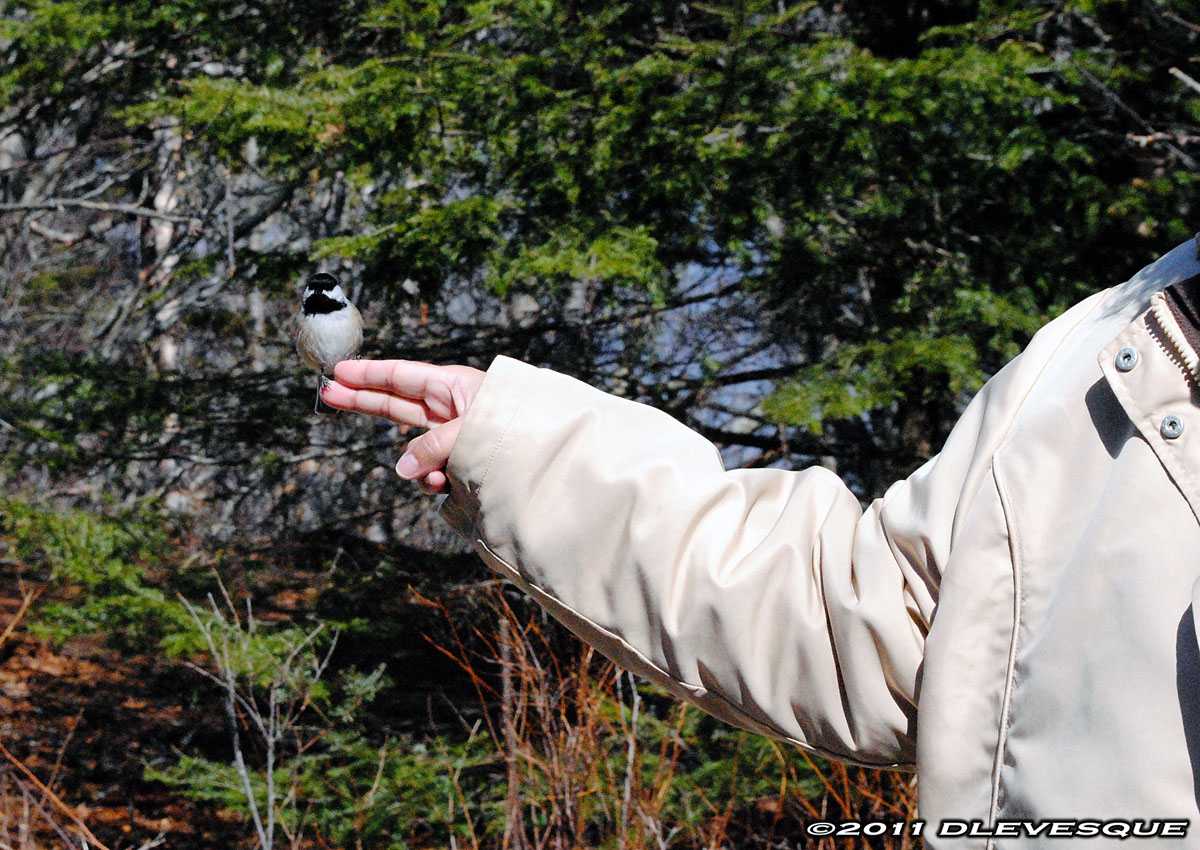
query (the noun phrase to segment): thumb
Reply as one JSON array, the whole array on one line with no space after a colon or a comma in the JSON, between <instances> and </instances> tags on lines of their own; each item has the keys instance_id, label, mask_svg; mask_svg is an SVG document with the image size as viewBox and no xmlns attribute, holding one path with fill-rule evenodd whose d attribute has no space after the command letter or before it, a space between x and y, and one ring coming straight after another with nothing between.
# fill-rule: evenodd
<instances>
[{"instance_id":1,"label":"thumb","mask_svg":"<svg viewBox=\"0 0 1200 850\"><path fill-rule=\"evenodd\" d=\"M420 478L445 466L462 425L462 417L458 417L450 421L436 426L409 442L404 453L396 465L397 476L407 480Z\"/></svg>"}]
</instances>

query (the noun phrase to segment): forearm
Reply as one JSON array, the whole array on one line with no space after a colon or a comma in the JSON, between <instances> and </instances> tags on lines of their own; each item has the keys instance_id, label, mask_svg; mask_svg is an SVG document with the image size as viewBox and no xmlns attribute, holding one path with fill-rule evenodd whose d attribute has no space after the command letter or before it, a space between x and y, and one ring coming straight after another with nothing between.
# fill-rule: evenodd
<instances>
[{"instance_id":1,"label":"forearm","mask_svg":"<svg viewBox=\"0 0 1200 850\"><path fill-rule=\"evenodd\" d=\"M915 684L922 654L926 598L919 601L889 549L854 553L862 510L838 478L819 468L800 473L772 470L725 472L712 445L660 411L614 398L560 375L502 359L493 365L460 435L448 468L453 483L445 514L495 569L522 585L572 630L627 667L650 677L723 719L843 758L877 765L910 762L915 724Z\"/></svg>"}]
</instances>

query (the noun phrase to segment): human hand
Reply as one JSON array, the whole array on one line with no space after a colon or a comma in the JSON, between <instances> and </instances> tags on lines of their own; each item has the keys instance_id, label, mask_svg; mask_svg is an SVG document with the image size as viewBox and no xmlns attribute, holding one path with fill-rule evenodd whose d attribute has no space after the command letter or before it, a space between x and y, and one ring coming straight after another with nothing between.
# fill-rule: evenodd
<instances>
[{"instance_id":1,"label":"human hand","mask_svg":"<svg viewBox=\"0 0 1200 850\"><path fill-rule=\"evenodd\" d=\"M453 365L443 366L405 360L345 360L335 366L334 379L321 390L321 399L333 408L383 417L399 424L428 429L426 433L410 441L396 467L397 475L407 480L416 480L423 492L433 495L443 492L448 482L444 470L466 414L486 374L471 367Z\"/></svg>"}]
</instances>

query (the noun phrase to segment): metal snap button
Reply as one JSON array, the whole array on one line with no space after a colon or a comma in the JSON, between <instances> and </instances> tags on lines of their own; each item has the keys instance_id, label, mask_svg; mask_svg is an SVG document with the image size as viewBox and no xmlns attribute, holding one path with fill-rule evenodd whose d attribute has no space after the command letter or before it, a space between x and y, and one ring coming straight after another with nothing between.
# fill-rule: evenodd
<instances>
[{"instance_id":1,"label":"metal snap button","mask_svg":"<svg viewBox=\"0 0 1200 850\"><path fill-rule=\"evenodd\" d=\"M1163 419L1160 428L1160 432L1165 439L1174 439L1179 437L1182 433L1184 429L1184 424L1181 418L1175 415L1169 415Z\"/></svg>"},{"instance_id":2,"label":"metal snap button","mask_svg":"<svg viewBox=\"0 0 1200 850\"><path fill-rule=\"evenodd\" d=\"M1133 369L1137 364L1139 357L1137 351L1130 347L1125 347L1118 352L1115 359L1115 365L1118 370L1122 372L1127 372Z\"/></svg>"}]
</instances>

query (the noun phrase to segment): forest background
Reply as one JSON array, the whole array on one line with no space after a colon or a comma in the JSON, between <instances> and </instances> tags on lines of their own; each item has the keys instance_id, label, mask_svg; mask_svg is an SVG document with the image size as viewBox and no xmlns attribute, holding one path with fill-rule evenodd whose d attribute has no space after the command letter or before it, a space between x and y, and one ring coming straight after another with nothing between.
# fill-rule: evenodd
<instances>
[{"instance_id":1,"label":"forest background","mask_svg":"<svg viewBox=\"0 0 1200 850\"><path fill-rule=\"evenodd\" d=\"M434 505L390 472L406 434L386 423L311 411L316 379L293 356L293 323L303 279L319 269L339 275L368 320L365 355L486 365L495 354L513 355L665 410L715 441L729 466L831 467L866 501L935 453L968 399L1049 318L1192 236L1200 127L1200 7L1182 0L597 2L406 0L31 0L0 0L0 557L6 630L0 638L1 840L15 846L204 847L796 847L816 817L913 818L912 779L832 766L701 717L594 657L488 574L438 520ZM907 846L891 832L868 843Z\"/></svg>"}]
</instances>

